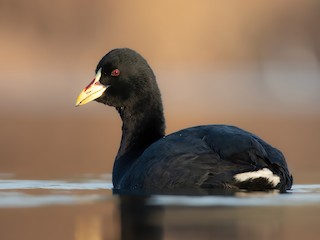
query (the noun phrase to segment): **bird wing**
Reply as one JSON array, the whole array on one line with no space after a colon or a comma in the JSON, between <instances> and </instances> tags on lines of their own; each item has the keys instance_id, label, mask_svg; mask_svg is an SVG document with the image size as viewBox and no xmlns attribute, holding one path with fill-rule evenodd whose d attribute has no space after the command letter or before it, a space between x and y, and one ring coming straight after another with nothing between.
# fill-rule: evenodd
<instances>
[{"instance_id":1,"label":"bird wing","mask_svg":"<svg viewBox=\"0 0 320 240\"><path fill-rule=\"evenodd\" d=\"M281 164L285 161L281 152L268 145L254 135L235 127L220 125L213 125L186 129L172 134L152 144L139 158L130 171L130 175L127 176L126 182L130 182L135 181L136 188L155 189L167 189L195 187L206 188L229 188L235 187L235 182L234 175L244 172L256 171L260 169L267 168L276 173L283 171L286 176L285 167Z\"/></svg>"}]
</instances>

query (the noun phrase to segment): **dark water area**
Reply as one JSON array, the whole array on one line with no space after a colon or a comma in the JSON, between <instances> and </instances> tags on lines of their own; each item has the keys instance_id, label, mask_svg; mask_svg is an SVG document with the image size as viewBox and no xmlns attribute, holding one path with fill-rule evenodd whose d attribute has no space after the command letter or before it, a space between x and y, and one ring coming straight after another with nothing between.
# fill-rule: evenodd
<instances>
[{"instance_id":1,"label":"dark water area","mask_svg":"<svg viewBox=\"0 0 320 240\"><path fill-rule=\"evenodd\" d=\"M147 196L113 195L110 176L105 176L98 179L84 179L68 181L58 180L24 180L8 179L0 180L0 240L34 239L89 240L126 239L248 239L318 239L320 232L319 224L320 208L320 184L306 185L295 184L292 190L285 194L281 194L274 192L240 192L230 195L191 196L181 195L157 195Z\"/></svg>"}]
</instances>

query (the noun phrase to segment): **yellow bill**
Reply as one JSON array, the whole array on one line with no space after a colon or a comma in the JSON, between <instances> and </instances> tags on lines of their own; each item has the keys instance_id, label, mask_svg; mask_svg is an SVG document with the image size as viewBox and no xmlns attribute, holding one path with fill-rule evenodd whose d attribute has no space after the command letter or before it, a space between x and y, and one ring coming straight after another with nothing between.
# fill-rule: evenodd
<instances>
[{"instance_id":1,"label":"yellow bill","mask_svg":"<svg viewBox=\"0 0 320 240\"><path fill-rule=\"evenodd\" d=\"M96 99L102 95L105 91L107 88L106 86L102 85L99 81L101 77L101 68L100 68L96 75L94 80L86 87L83 90L78 97L76 102L76 106L78 106L83 105Z\"/></svg>"}]
</instances>

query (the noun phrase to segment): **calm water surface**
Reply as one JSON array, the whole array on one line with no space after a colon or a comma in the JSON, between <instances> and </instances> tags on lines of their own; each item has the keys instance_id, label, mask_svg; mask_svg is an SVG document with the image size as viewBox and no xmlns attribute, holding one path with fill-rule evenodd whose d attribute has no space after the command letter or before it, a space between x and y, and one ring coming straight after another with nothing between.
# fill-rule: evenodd
<instances>
[{"instance_id":1,"label":"calm water surface","mask_svg":"<svg viewBox=\"0 0 320 240\"><path fill-rule=\"evenodd\" d=\"M137 196L125 196L113 195L110 176L104 176L94 180L86 178L71 181L53 180L24 180L6 179L0 180L0 240L31 240L53 239L68 240L147 239L185 239L300 239L319 239L320 231L320 184L308 185L295 185L288 194L268 193L249 193L241 192L231 196L224 195L206 196L165 196L155 195L147 197Z\"/></svg>"}]
</instances>

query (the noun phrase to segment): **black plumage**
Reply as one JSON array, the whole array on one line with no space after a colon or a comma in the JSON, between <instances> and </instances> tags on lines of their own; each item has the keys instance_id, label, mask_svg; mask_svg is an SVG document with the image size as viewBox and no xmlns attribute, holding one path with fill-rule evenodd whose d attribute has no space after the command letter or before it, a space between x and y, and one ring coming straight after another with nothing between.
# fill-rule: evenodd
<instances>
[{"instance_id":1,"label":"black plumage","mask_svg":"<svg viewBox=\"0 0 320 240\"><path fill-rule=\"evenodd\" d=\"M236 127L224 125L213 125L199 126L186 129L165 136L165 123L161 98L154 74L146 60L135 51L126 48L113 50L103 57L99 63L96 70L97 75L96 80L98 85L102 85L104 90L99 95L94 97L96 101L115 107L118 111L123 122L121 144L115 160L113 172L113 180L114 188L127 191L136 190L151 192L172 192L176 190L235 189L261 190L278 189L283 192L291 188L292 182L292 177L288 169L286 161L282 153L255 135ZM84 98L79 96L78 106L87 102L81 103ZM83 92L88 92L88 86Z\"/></svg>"}]
</instances>

